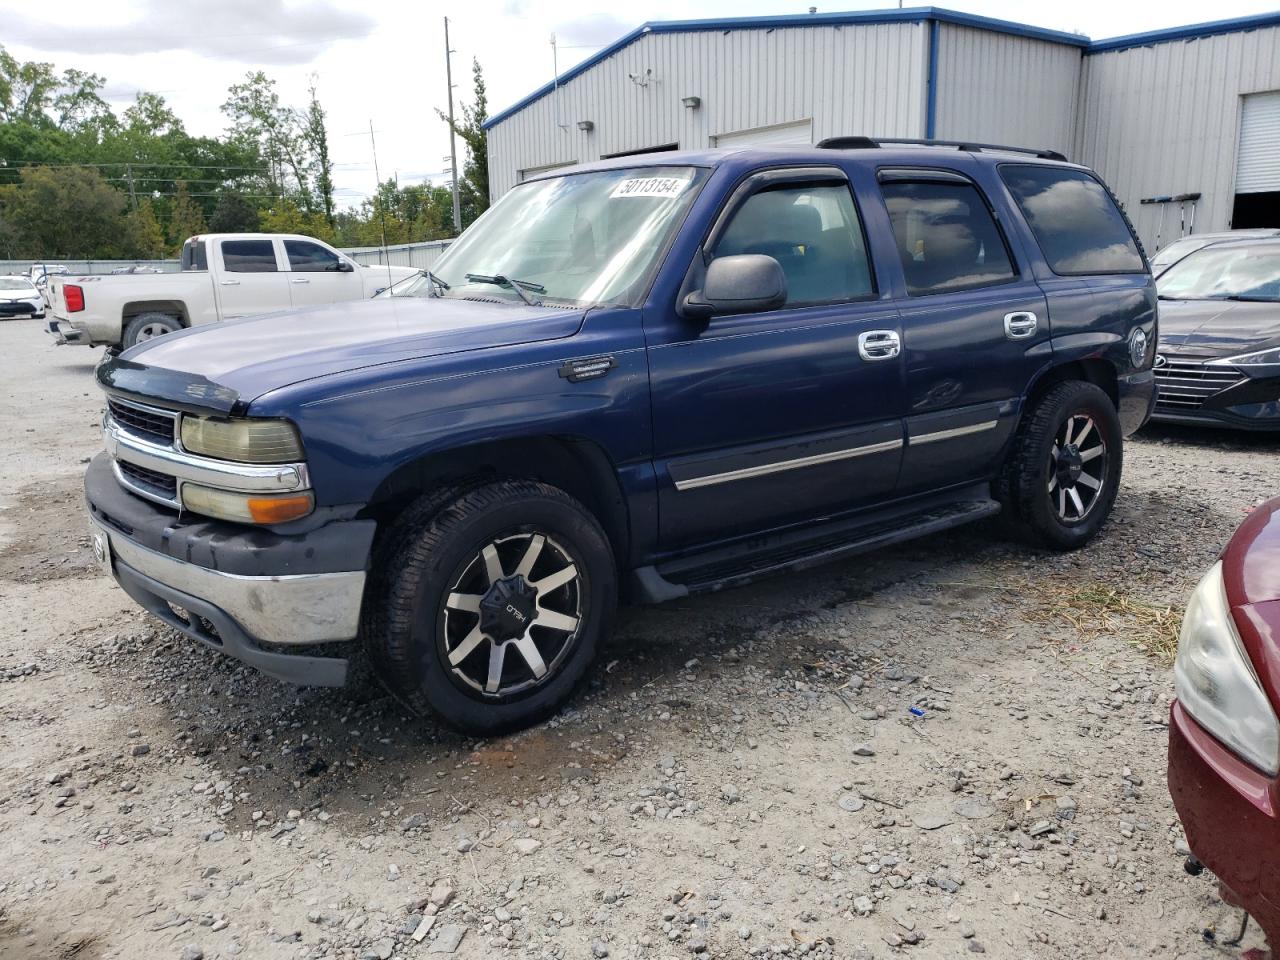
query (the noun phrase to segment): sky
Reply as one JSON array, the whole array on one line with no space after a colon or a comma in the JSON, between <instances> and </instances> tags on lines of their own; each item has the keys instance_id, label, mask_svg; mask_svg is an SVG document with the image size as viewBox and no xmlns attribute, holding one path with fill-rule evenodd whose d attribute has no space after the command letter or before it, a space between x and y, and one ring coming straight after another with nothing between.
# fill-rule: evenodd
<instances>
[{"instance_id":1,"label":"sky","mask_svg":"<svg viewBox=\"0 0 1280 960\"><path fill-rule=\"evenodd\" d=\"M561 73L645 21L805 13L816 0L658 0L635 8L603 0L563 4L544 0L472 0L459 4L378 0L206 0L188 3L171 0L59 0L53 19L28 0L0 0L0 43L16 57L95 72L107 77L107 99L121 111L143 90L162 95L194 135L214 135L226 130L226 119L220 111L228 87L259 68L275 79L283 102L304 106L312 76L327 114L339 205L354 206L372 193L376 182L369 128L373 125L378 173L405 183L448 180L449 135L434 111L448 107L443 16L449 15L455 103L472 101L471 63L477 58L484 71L492 115L553 78L552 34ZM1084 34L1094 39L1275 10L1277 0L1220 0L1212 5L1188 0L1073 0L941 0L938 5L966 12ZM886 0L815 2L821 13L881 8Z\"/></svg>"}]
</instances>

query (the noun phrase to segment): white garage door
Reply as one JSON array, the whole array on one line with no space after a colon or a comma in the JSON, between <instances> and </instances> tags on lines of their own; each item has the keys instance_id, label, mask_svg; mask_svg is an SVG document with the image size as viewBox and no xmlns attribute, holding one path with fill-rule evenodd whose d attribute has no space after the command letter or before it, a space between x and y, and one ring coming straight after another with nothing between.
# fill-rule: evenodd
<instances>
[{"instance_id":1,"label":"white garage door","mask_svg":"<svg viewBox=\"0 0 1280 960\"><path fill-rule=\"evenodd\" d=\"M713 139L716 148L770 145L812 145L812 124L809 119L799 122L762 127L717 135Z\"/></svg>"},{"instance_id":2,"label":"white garage door","mask_svg":"<svg viewBox=\"0 0 1280 960\"><path fill-rule=\"evenodd\" d=\"M1236 181L1236 193L1252 193L1280 191L1280 91L1245 95L1243 106Z\"/></svg>"}]
</instances>

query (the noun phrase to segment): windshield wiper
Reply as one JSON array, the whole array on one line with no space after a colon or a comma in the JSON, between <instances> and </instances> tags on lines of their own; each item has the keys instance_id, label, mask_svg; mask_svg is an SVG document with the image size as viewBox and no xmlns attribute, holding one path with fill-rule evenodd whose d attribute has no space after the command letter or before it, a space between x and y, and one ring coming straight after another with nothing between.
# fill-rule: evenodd
<instances>
[{"instance_id":1,"label":"windshield wiper","mask_svg":"<svg viewBox=\"0 0 1280 960\"><path fill-rule=\"evenodd\" d=\"M512 288L526 304L532 306L541 306L541 303L529 296L524 290L532 290L537 293L546 293L546 287L534 282L512 279L502 275L488 275L467 273L464 278L470 282L495 285Z\"/></svg>"},{"instance_id":2,"label":"windshield wiper","mask_svg":"<svg viewBox=\"0 0 1280 960\"><path fill-rule=\"evenodd\" d=\"M1214 298L1224 300L1240 302L1277 302L1280 298L1272 297L1266 297L1239 295L1228 295L1222 297Z\"/></svg>"},{"instance_id":3,"label":"windshield wiper","mask_svg":"<svg viewBox=\"0 0 1280 960\"><path fill-rule=\"evenodd\" d=\"M429 281L437 287L440 292L439 295L450 289L450 285L438 277L428 270L424 270L423 273Z\"/></svg>"}]
</instances>

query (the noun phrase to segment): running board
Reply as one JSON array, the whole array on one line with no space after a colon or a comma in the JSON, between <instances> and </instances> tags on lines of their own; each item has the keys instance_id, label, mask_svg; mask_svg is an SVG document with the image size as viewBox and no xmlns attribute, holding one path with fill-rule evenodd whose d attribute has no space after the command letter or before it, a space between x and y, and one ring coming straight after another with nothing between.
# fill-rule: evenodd
<instances>
[{"instance_id":1,"label":"running board","mask_svg":"<svg viewBox=\"0 0 1280 960\"><path fill-rule=\"evenodd\" d=\"M742 586L778 573L801 570L932 534L994 515L1000 511L1000 505L989 497L948 502L856 525L844 523L838 529L826 528L826 535L809 531L807 536L792 534L757 543L757 548L747 553L741 546L634 570L632 581L637 602L652 603Z\"/></svg>"}]
</instances>

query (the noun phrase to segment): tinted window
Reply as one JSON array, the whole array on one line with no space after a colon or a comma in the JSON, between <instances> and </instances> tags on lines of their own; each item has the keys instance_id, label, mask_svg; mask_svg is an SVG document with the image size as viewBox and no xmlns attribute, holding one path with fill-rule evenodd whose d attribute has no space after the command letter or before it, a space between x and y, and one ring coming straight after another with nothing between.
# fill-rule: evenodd
<instances>
[{"instance_id":1,"label":"tinted window","mask_svg":"<svg viewBox=\"0 0 1280 960\"><path fill-rule=\"evenodd\" d=\"M206 246L204 241L192 239L187 241L182 248L181 257L181 270L186 271L207 271L207 263Z\"/></svg>"},{"instance_id":2,"label":"tinted window","mask_svg":"<svg viewBox=\"0 0 1280 960\"><path fill-rule=\"evenodd\" d=\"M891 218L909 295L923 295L1008 282L1016 276L1003 238L984 199L973 185L964 183L922 182L890 182L882 185L882 192Z\"/></svg>"},{"instance_id":3,"label":"tinted window","mask_svg":"<svg viewBox=\"0 0 1280 960\"><path fill-rule=\"evenodd\" d=\"M761 254L773 257L781 265L787 281L787 301L788 305L845 301L872 296L874 288L861 225L847 185L791 185L754 193L736 212L716 246L714 255Z\"/></svg>"},{"instance_id":4,"label":"tinted window","mask_svg":"<svg viewBox=\"0 0 1280 960\"><path fill-rule=\"evenodd\" d=\"M284 243L291 270L297 272L335 272L339 270L340 260L336 254L314 243L295 240L285 240Z\"/></svg>"},{"instance_id":5,"label":"tinted window","mask_svg":"<svg viewBox=\"0 0 1280 960\"><path fill-rule=\"evenodd\" d=\"M1116 205L1100 182L1083 172L1042 166L1003 165L1001 174L1027 219L1052 270L1061 275L1131 272L1143 272L1146 268L1133 236Z\"/></svg>"},{"instance_id":6,"label":"tinted window","mask_svg":"<svg viewBox=\"0 0 1280 960\"><path fill-rule=\"evenodd\" d=\"M246 240L224 241L220 244L225 269L230 272L277 272L277 267L273 244L271 240Z\"/></svg>"}]
</instances>

